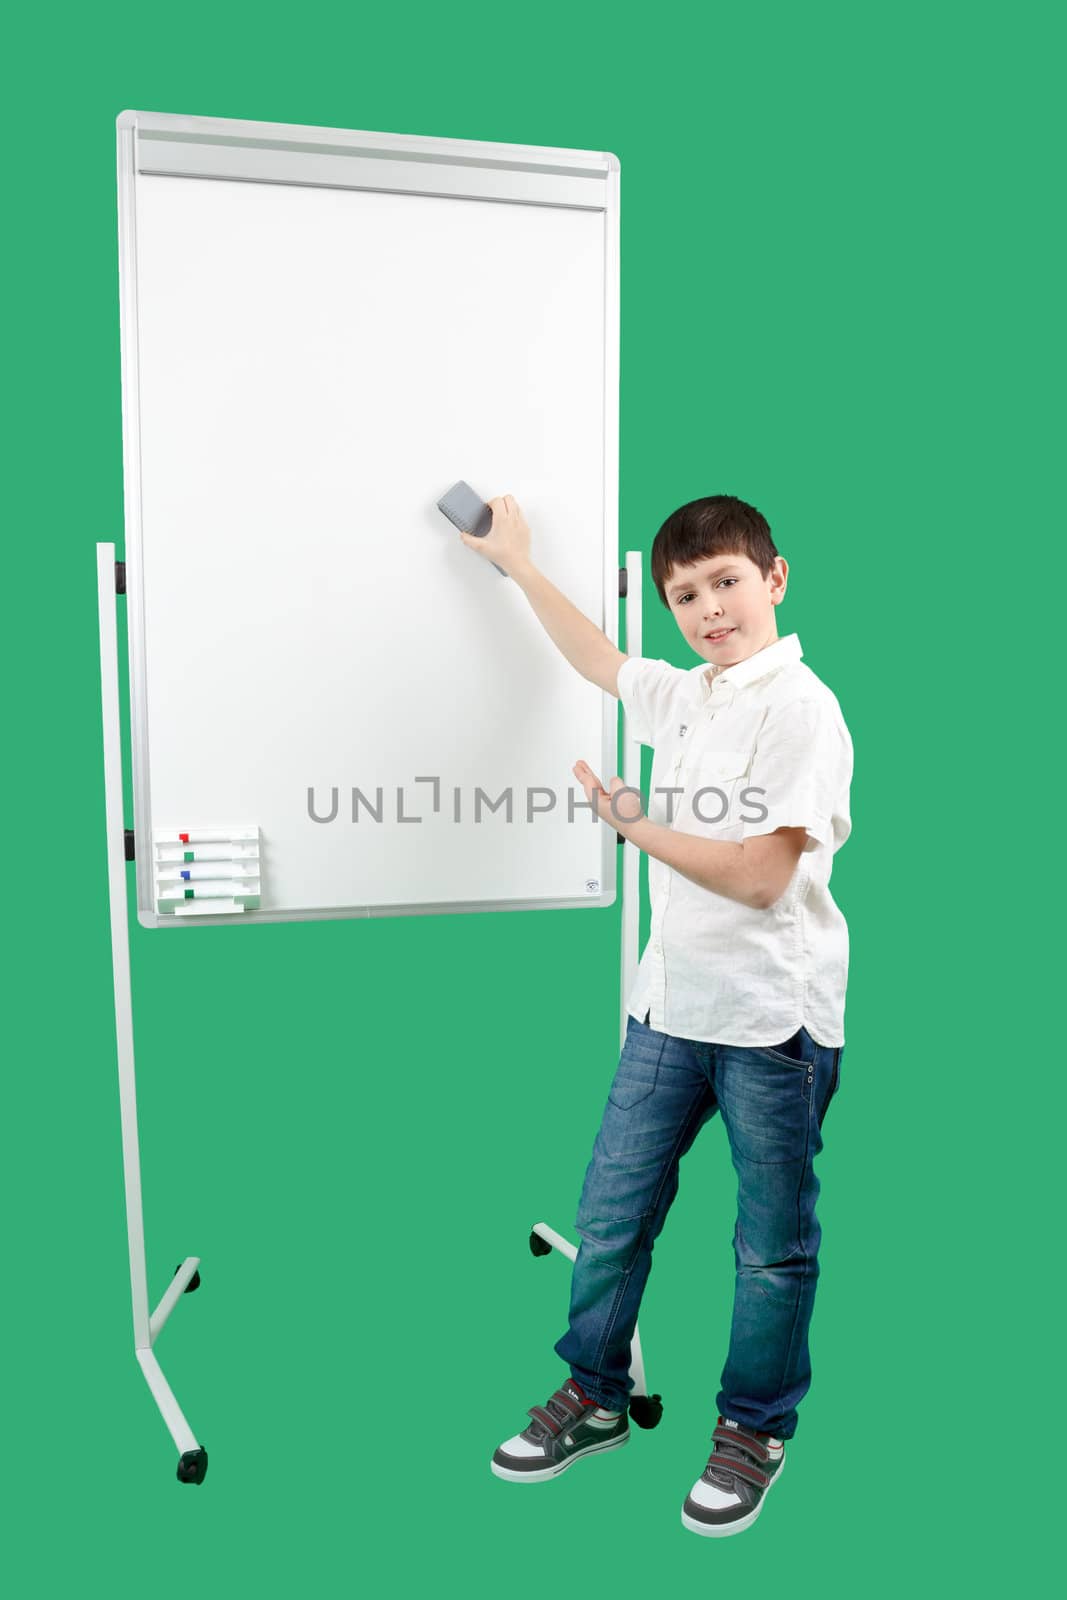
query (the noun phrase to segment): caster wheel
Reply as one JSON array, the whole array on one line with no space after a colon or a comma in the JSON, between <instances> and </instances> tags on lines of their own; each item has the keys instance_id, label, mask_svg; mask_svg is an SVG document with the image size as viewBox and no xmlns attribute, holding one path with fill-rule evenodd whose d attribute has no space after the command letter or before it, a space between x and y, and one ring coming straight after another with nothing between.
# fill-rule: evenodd
<instances>
[{"instance_id":1,"label":"caster wheel","mask_svg":"<svg viewBox=\"0 0 1067 1600\"><path fill-rule=\"evenodd\" d=\"M200 1287L201 1281L199 1270L197 1268L184 1291L186 1293L191 1293ZM181 1262L175 1270L175 1276L181 1267Z\"/></svg>"},{"instance_id":2,"label":"caster wheel","mask_svg":"<svg viewBox=\"0 0 1067 1600\"><path fill-rule=\"evenodd\" d=\"M629 1413L632 1420L643 1429L651 1429L658 1425L662 1417L663 1408L661 1395L649 1395L630 1396Z\"/></svg>"},{"instance_id":3,"label":"caster wheel","mask_svg":"<svg viewBox=\"0 0 1067 1600\"><path fill-rule=\"evenodd\" d=\"M177 1477L180 1482L187 1483L200 1484L204 1481L208 1464L207 1450L200 1446L197 1449L183 1453L180 1457L177 1469Z\"/></svg>"},{"instance_id":4,"label":"caster wheel","mask_svg":"<svg viewBox=\"0 0 1067 1600\"><path fill-rule=\"evenodd\" d=\"M529 1246L532 1253L536 1256L543 1256L549 1254L554 1247L540 1235L535 1232L531 1231L529 1238Z\"/></svg>"}]
</instances>

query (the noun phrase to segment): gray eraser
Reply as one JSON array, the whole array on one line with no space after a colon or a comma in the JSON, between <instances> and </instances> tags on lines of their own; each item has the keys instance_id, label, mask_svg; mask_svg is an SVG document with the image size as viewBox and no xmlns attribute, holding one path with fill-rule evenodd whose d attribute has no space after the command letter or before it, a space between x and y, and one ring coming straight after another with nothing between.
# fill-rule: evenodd
<instances>
[{"instance_id":1,"label":"gray eraser","mask_svg":"<svg viewBox=\"0 0 1067 1600\"><path fill-rule=\"evenodd\" d=\"M437 502L438 509L458 528L474 537L485 537L491 530L493 518L492 509L476 493L465 480L457 480ZM493 562L494 568L504 576L509 576L497 563Z\"/></svg>"}]
</instances>

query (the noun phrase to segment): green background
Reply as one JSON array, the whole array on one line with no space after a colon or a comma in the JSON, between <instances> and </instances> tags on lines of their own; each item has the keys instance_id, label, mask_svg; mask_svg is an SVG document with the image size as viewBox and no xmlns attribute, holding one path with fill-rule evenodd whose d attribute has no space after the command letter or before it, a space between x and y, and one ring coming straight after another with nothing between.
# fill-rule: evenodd
<instances>
[{"instance_id":1,"label":"green background","mask_svg":"<svg viewBox=\"0 0 1067 1600\"><path fill-rule=\"evenodd\" d=\"M1053 6L577 7L428 6L187 6L150 12L53 7L6 23L8 419L7 716L8 1067L5 1076L4 1557L17 1594L346 1594L361 1589L518 1597L591 1588L626 1596L743 1582L801 1595L1000 1593L1047 1556L1058 1443L1061 1125L1055 782L1044 777L1063 681L1052 651L1059 580L1062 436L1060 69ZM572 1237L577 1197L617 1055L619 909L267 925L236 938L159 938L130 919L150 1304L186 1254L202 1255L203 1288L178 1306L156 1353L212 1464L201 1488L177 1484L175 1451L132 1354L104 841L95 542L123 542L114 118L124 108L613 151L622 163L621 548L646 550L668 511L704 493L735 492L762 509L792 570L778 631L799 633L809 665L836 691L854 739L853 831L832 876L853 940L842 1079L821 1158L822 1275L812 1330L813 1378L783 1481L752 1531L725 1541L683 1531L679 1506L706 1460L732 1299L733 1175L717 1118L685 1160L640 1317L650 1385L666 1402L661 1427L543 1487L499 1483L487 1459L564 1377L551 1346L565 1329L569 1266L528 1253L528 1227L542 1218ZM649 584L643 653L694 661Z\"/></svg>"}]
</instances>

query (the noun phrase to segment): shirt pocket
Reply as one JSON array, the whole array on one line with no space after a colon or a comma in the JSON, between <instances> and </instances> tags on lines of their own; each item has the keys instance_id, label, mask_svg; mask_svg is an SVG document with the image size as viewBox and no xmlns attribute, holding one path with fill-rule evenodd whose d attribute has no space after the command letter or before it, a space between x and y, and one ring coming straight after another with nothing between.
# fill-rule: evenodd
<instances>
[{"instance_id":1,"label":"shirt pocket","mask_svg":"<svg viewBox=\"0 0 1067 1600\"><path fill-rule=\"evenodd\" d=\"M647 814L650 820L665 826L674 826L677 822L683 794L668 792L682 789L685 783L683 768L687 751L685 739L676 732L657 743L651 772Z\"/></svg>"},{"instance_id":2,"label":"shirt pocket","mask_svg":"<svg viewBox=\"0 0 1067 1600\"><path fill-rule=\"evenodd\" d=\"M728 830L740 823L738 795L750 766L751 752L743 747L720 747L702 754L697 758L685 780L684 812L691 830L702 832Z\"/></svg>"}]
</instances>

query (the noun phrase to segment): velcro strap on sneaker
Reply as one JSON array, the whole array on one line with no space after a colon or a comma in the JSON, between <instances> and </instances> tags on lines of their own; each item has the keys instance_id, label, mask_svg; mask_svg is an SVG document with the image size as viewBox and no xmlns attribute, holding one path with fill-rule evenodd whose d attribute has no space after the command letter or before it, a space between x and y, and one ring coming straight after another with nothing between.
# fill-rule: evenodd
<instances>
[{"instance_id":1,"label":"velcro strap on sneaker","mask_svg":"<svg viewBox=\"0 0 1067 1600\"><path fill-rule=\"evenodd\" d=\"M766 1488L770 1481L769 1476L751 1463L745 1460L713 1453L709 1461L707 1470L731 1473L762 1489Z\"/></svg>"},{"instance_id":2,"label":"velcro strap on sneaker","mask_svg":"<svg viewBox=\"0 0 1067 1600\"><path fill-rule=\"evenodd\" d=\"M717 1424L712 1435L713 1442L733 1443L760 1461L770 1460L770 1451L760 1440L747 1431L737 1428L728 1428Z\"/></svg>"},{"instance_id":3,"label":"velcro strap on sneaker","mask_svg":"<svg viewBox=\"0 0 1067 1600\"><path fill-rule=\"evenodd\" d=\"M587 1408L583 1406L564 1390L559 1390L551 1398L550 1402L562 1406L570 1414L562 1417L556 1416L541 1406L534 1406L528 1409L528 1414L544 1425L552 1434L557 1436L567 1428L572 1427L575 1421L582 1416Z\"/></svg>"}]
</instances>

